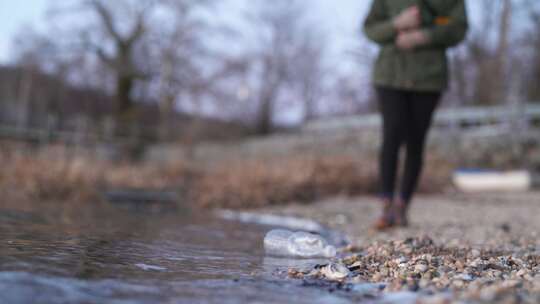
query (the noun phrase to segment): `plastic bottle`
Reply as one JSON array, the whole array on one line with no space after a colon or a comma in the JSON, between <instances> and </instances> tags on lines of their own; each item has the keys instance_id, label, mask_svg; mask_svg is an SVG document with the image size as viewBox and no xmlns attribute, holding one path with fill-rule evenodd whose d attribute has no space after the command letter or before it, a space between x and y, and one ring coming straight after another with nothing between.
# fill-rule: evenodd
<instances>
[{"instance_id":1,"label":"plastic bottle","mask_svg":"<svg viewBox=\"0 0 540 304\"><path fill-rule=\"evenodd\" d=\"M293 232L286 230L276 229L278 230L272 230L265 235L264 242L264 247L267 254L272 255L278 256L289 255L288 251L288 247L289 237L292 237Z\"/></svg>"},{"instance_id":2,"label":"plastic bottle","mask_svg":"<svg viewBox=\"0 0 540 304\"><path fill-rule=\"evenodd\" d=\"M336 254L336 250L334 246L330 246L325 239L318 235L313 234L304 232L297 232L289 237L288 248L291 255L296 256L308 258L315 257L334 257Z\"/></svg>"},{"instance_id":3,"label":"plastic bottle","mask_svg":"<svg viewBox=\"0 0 540 304\"><path fill-rule=\"evenodd\" d=\"M330 258L336 256L336 247L329 245L325 239L318 235L305 232L294 232L286 230L272 230L265 236L264 243L265 250L269 255L287 256L305 258L310 258L323 257Z\"/></svg>"}]
</instances>

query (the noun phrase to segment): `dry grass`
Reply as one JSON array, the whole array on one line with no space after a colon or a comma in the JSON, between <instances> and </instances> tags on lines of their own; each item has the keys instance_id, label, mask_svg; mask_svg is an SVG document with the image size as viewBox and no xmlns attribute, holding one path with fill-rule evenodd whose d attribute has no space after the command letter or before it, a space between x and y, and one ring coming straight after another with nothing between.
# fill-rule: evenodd
<instances>
[{"instance_id":1,"label":"dry grass","mask_svg":"<svg viewBox=\"0 0 540 304\"><path fill-rule=\"evenodd\" d=\"M361 159L342 156L340 157L318 157L304 158L298 157L269 161L246 161L223 165L203 175L192 193L192 200L204 207L250 208L294 202L307 203L330 196L342 195L351 196L369 193L374 195L378 188L377 160L373 159ZM428 161L427 176L419 187L422 192L435 192L440 191L446 187L450 178L451 166L433 158Z\"/></svg>"},{"instance_id":2,"label":"dry grass","mask_svg":"<svg viewBox=\"0 0 540 304\"><path fill-rule=\"evenodd\" d=\"M349 156L293 157L260 161L254 160L223 163L210 169L195 169L192 165L184 163L162 166L123 164L115 164L86 157L72 157L60 156L56 153L29 155L22 155L0 151L0 160L4 166L0 173L0 194L9 199L40 201L94 201L100 198L100 191L107 188L186 189L185 199L200 207L209 208L251 208L295 202L309 203L322 198L339 195L351 196L376 192L378 180L376 159L356 158ZM433 192L440 191L448 184L451 165L434 158L428 161L428 169L421 188L422 192Z\"/></svg>"},{"instance_id":3,"label":"dry grass","mask_svg":"<svg viewBox=\"0 0 540 304\"><path fill-rule=\"evenodd\" d=\"M203 175L192 194L192 199L204 207L219 207L234 208L257 207L279 204L290 202L309 202L321 197L340 194L351 195L373 191L375 186L373 182L374 166L369 163L363 166L353 159L337 158L299 158L295 158L266 161L251 161L237 162L219 166Z\"/></svg>"},{"instance_id":4,"label":"dry grass","mask_svg":"<svg viewBox=\"0 0 540 304\"><path fill-rule=\"evenodd\" d=\"M0 153L0 161L4 165L0 173L0 194L10 199L44 201L50 200L89 201L100 199L100 190L111 188L131 188L162 189L170 186L184 183L184 179L191 176L191 172L187 167L180 164L160 168L146 165L142 166L135 166L131 164L118 164L82 157L58 158Z\"/></svg>"}]
</instances>

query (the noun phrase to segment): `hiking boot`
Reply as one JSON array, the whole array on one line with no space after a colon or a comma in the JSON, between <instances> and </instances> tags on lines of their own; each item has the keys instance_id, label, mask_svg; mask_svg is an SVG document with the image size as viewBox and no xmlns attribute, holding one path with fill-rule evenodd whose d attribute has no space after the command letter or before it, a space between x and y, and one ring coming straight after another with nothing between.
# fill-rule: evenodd
<instances>
[{"instance_id":1,"label":"hiking boot","mask_svg":"<svg viewBox=\"0 0 540 304\"><path fill-rule=\"evenodd\" d=\"M394 208L394 217L395 225L401 227L406 227L409 225L408 216L408 210L409 204L403 200L400 199L395 203Z\"/></svg>"},{"instance_id":2,"label":"hiking boot","mask_svg":"<svg viewBox=\"0 0 540 304\"><path fill-rule=\"evenodd\" d=\"M382 214L378 220L377 220L373 226L374 229L380 231L386 230L391 228L394 227L395 223L395 219L394 214L393 205L391 200L384 200L383 203Z\"/></svg>"}]
</instances>

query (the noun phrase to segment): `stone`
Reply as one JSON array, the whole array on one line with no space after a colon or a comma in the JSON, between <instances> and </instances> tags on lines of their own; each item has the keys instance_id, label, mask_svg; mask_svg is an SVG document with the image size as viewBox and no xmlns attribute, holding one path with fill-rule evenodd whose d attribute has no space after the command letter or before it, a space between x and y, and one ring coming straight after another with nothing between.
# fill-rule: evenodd
<instances>
[{"instance_id":1,"label":"stone","mask_svg":"<svg viewBox=\"0 0 540 304\"><path fill-rule=\"evenodd\" d=\"M420 273L424 273L428 271L429 269L429 267L427 265L423 264L419 264L415 265L415 272Z\"/></svg>"}]
</instances>

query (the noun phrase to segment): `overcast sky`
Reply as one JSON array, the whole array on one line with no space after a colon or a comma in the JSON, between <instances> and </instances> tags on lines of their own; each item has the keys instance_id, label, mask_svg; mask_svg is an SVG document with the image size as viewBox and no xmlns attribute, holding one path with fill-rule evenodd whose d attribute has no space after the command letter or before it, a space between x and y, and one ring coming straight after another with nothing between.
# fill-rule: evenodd
<instances>
[{"instance_id":1,"label":"overcast sky","mask_svg":"<svg viewBox=\"0 0 540 304\"><path fill-rule=\"evenodd\" d=\"M15 32L25 25L36 24L43 23L46 6L48 0L15 1L2 0L4 1L0 1L0 62L5 62L9 54L9 45Z\"/></svg>"},{"instance_id":2,"label":"overcast sky","mask_svg":"<svg viewBox=\"0 0 540 304\"><path fill-rule=\"evenodd\" d=\"M366 12L366 8L372 1L362 0L301 0L312 4L310 14L315 20L320 21L320 24L340 47L345 47L359 36L357 32L361 20ZM43 28L46 23L46 15L48 4L55 0L36 0L16 1L0 0L0 62L6 62L11 54L10 44L16 32L24 26L31 26L39 28ZM266 0L226 0L231 4L228 4L229 10L224 11L223 14L230 14L236 12L244 7L247 1L268 1Z\"/></svg>"},{"instance_id":3,"label":"overcast sky","mask_svg":"<svg viewBox=\"0 0 540 304\"><path fill-rule=\"evenodd\" d=\"M308 14L312 16L327 33L333 41L332 45L338 52L353 46L356 39L360 39L358 31L360 23L365 16L372 0L295 0L304 1L310 5ZM50 2L58 4L58 0L0 0L0 63L7 61L11 53L10 44L16 32L25 26L31 26L44 29L46 22L46 13ZM218 12L225 19L229 16L237 15L238 11L250 8L246 4L255 1L270 1L268 0L220 0L226 3L226 8ZM467 1L473 25L477 20L475 12L479 12L478 5L480 1ZM515 17L514 25L524 25L525 18L518 13ZM520 26L515 29L520 31ZM535 4L540 5L540 1Z\"/></svg>"}]
</instances>

